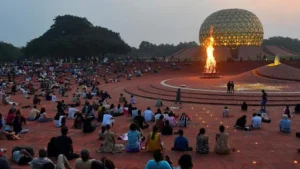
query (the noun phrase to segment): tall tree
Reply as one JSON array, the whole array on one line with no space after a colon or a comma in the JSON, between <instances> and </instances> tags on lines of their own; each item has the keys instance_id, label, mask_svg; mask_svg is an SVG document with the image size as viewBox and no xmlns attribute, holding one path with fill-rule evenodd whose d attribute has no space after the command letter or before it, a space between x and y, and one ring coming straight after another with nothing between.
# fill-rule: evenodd
<instances>
[{"instance_id":1,"label":"tall tree","mask_svg":"<svg viewBox=\"0 0 300 169\"><path fill-rule=\"evenodd\" d=\"M21 59L22 55L21 49L16 47L11 44L3 42L0 42L0 61L4 62L5 61L13 61L19 59Z\"/></svg>"}]
</instances>

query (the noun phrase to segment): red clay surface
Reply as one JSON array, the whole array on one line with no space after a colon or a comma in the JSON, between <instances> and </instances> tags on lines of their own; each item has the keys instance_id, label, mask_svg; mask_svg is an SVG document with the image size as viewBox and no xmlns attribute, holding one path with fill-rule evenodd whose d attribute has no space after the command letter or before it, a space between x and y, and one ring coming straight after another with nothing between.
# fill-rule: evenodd
<instances>
[{"instance_id":1,"label":"red clay surface","mask_svg":"<svg viewBox=\"0 0 300 169\"><path fill-rule=\"evenodd\" d=\"M269 115L272 120L269 124L263 124L263 129L249 132L241 131L236 131L233 127L237 118L245 114L248 116L248 124L250 124L252 113L259 110L260 106L250 106L247 112L241 112L239 106L229 106L230 112L236 117L230 118L222 118L222 110L224 106L199 104L182 104L182 108L175 112L180 113L185 112L192 117L192 123L187 128L183 129L186 135L189 139L190 145L195 148L196 139L195 138L200 128L205 127L210 139L211 154L204 156L198 155L194 152L186 152L192 156L195 169L296 169L300 168L300 157L296 150L300 143L299 139L294 136L300 127L300 123L296 123L300 118L297 114L292 120L292 134L283 134L279 132L278 123L281 117L284 106L273 106L268 108ZM143 169L147 161L152 158L151 154L144 151L134 154L124 152L120 154L102 154L96 153L96 149L100 146L101 142L97 140L97 135L98 129L93 133L87 134L83 134L81 130L77 130L71 129L73 122L72 120L67 120L67 125L70 129L69 134L73 139L75 152L79 152L83 148L89 149L93 158L99 159L104 156L106 156L114 161L117 169ZM197 66L176 71L169 70L159 74L147 74L143 77L134 79L130 81L123 80L123 82L100 85L100 89L108 91L111 95L112 99L108 101L117 105L119 94L122 93L129 99L129 95L123 90L130 88L136 92L138 89L136 86L148 84L158 85L161 80L182 76L189 76L191 71L195 73ZM34 148L36 153L39 148L45 148L51 137L60 135L60 129L54 127L54 123L45 123L31 122L27 125L23 126L24 129L30 129L29 133L22 135L22 139L17 141L1 141L1 148L8 148L8 152L5 156L11 157L11 149L15 146L30 146ZM225 125L227 131L230 135L230 145L237 150L229 155L224 156L216 155L213 151L215 143L215 135L220 124ZM237 74L251 70L264 64L252 62L254 64L248 63L231 63L220 65L220 68L228 67L224 74ZM176 136L163 136L163 141L166 149L163 154L170 156L175 166L177 166L177 161L183 153L170 151L173 141ZM132 120L129 117L124 116L117 117L115 125L111 130L121 135L128 131L128 126ZM155 110L155 100L137 97L137 107L144 111L149 105L154 112ZM51 116L55 115L55 109L56 104L48 101L43 100L39 108L45 104L47 114ZM12 98L17 102L23 102L23 105L31 104L32 100L25 100L19 92ZM10 106L6 106L0 105L0 111L5 117ZM172 102L164 101L164 106L178 106ZM150 128L143 131L146 136L151 130L153 123ZM12 168L28 168L28 166L20 167L12 164ZM74 84L73 91L68 93L70 96L78 87ZM27 115L31 108L21 110ZM63 98L66 102L71 102L71 97L67 98ZM117 142L125 144L126 142L117 140ZM74 165L75 159L70 163ZM57 94L58 99L61 99L59 95ZM179 128L174 128L175 131Z\"/></svg>"}]
</instances>

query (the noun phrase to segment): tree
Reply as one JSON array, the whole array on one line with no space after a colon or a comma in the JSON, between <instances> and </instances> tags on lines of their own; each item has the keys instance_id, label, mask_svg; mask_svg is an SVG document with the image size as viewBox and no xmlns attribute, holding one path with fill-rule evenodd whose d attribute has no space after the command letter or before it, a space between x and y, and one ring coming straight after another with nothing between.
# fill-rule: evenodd
<instances>
[{"instance_id":1,"label":"tree","mask_svg":"<svg viewBox=\"0 0 300 169\"><path fill-rule=\"evenodd\" d=\"M270 37L269 39L265 39L263 42L263 46L267 45L272 46L280 46L284 47L289 50L291 51L300 53L300 40L298 39L291 39L293 38L285 37L276 36L274 37Z\"/></svg>"},{"instance_id":2,"label":"tree","mask_svg":"<svg viewBox=\"0 0 300 169\"><path fill-rule=\"evenodd\" d=\"M63 16L57 16L54 20L54 24L41 36L28 42L24 50L26 55L32 56L37 58L45 56L58 57L71 57L94 56L109 53L124 54L130 51L131 49L121 38L119 34L108 29L98 26L94 26L85 18L78 17L76 16L67 15Z\"/></svg>"},{"instance_id":3,"label":"tree","mask_svg":"<svg viewBox=\"0 0 300 169\"><path fill-rule=\"evenodd\" d=\"M0 61L3 62L8 61L12 61L16 60L21 59L22 55L21 49L16 47L11 44L3 42L0 42Z\"/></svg>"}]
</instances>

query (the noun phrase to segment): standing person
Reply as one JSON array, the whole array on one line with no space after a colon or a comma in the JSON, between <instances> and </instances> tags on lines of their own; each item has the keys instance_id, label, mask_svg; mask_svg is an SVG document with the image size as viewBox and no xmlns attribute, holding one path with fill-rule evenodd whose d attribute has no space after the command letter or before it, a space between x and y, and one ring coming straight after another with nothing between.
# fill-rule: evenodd
<instances>
[{"instance_id":1,"label":"standing person","mask_svg":"<svg viewBox=\"0 0 300 169\"><path fill-rule=\"evenodd\" d=\"M263 90L262 91L262 96L261 109L264 109L266 111L267 97L268 97L266 92Z\"/></svg>"},{"instance_id":2,"label":"standing person","mask_svg":"<svg viewBox=\"0 0 300 169\"><path fill-rule=\"evenodd\" d=\"M231 89L231 93L234 93L234 83L235 82L231 81L231 86L230 84Z\"/></svg>"},{"instance_id":3,"label":"standing person","mask_svg":"<svg viewBox=\"0 0 300 169\"><path fill-rule=\"evenodd\" d=\"M232 92L230 91L231 89L231 85L230 81L228 81L227 86L227 93L228 93Z\"/></svg>"},{"instance_id":4,"label":"standing person","mask_svg":"<svg viewBox=\"0 0 300 169\"><path fill-rule=\"evenodd\" d=\"M181 105L181 90L179 87L176 94L176 98L175 103L176 104L179 102Z\"/></svg>"}]
</instances>

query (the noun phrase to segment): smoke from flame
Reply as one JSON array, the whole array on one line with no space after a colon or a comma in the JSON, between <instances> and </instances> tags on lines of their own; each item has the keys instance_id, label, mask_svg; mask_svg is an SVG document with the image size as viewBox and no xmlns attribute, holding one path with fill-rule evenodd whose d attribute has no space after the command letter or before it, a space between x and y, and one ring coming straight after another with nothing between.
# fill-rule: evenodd
<instances>
[{"instance_id":1,"label":"smoke from flame","mask_svg":"<svg viewBox=\"0 0 300 169\"><path fill-rule=\"evenodd\" d=\"M211 25L210 31L210 35L208 39L207 38L206 47L206 52L207 56L205 68L205 73L216 73L216 61L213 55L214 49L213 45L214 43L214 39L212 35L213 31L213 27Z\"/></svg>"}]
</instances>

